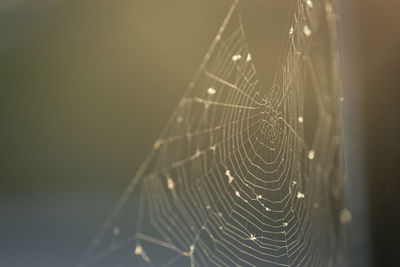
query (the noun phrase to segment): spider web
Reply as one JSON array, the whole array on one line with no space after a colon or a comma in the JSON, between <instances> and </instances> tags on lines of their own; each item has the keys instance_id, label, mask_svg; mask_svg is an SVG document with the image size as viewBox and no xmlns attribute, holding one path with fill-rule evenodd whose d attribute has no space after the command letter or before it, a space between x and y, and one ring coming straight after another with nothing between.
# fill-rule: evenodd
<instances>
[{"instance_id":1,"label":"spider web","mask_svg":"<svg viewBox=\"0 0 400 267\"><path fill-rule=\"evenodd\" d=\"M334 266L345 263L343 227L338 215L343 205L343 184L339 112L340 98L338 91L336 28L335 16L330 1L296 0L279 67L273 84L269 89L260 84L246 40L241 17L237 9L238 0L234 2L187 91L174 112L152 150L91 245L81 264L83 266L318 266Z\"/></svg>"}]
</instances>

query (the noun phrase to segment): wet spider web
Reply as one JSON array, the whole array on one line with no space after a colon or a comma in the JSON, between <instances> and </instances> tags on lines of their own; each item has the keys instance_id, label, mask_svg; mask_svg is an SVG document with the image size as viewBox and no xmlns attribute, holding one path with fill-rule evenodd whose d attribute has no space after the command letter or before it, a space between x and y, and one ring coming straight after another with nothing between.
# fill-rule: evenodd
<instances>
[{"instance_id":1,"label":"wet spider web","mask_svg":"<svg viewBox=\"0 0 400 267\"><path fill-rule=\"evenodd\" d=\"M338 216L343 204L343 184L339 111L341 99L338 91L336 30L335 15L330 1L295 0L281 60L273 85L267 88L260 83L247 45L241 16L238 10L238 1L234 1L192 82L148 156L93 242L81 263L82 266L331 266L345 263L343 228Z\"/></svg>"}]
</instances>

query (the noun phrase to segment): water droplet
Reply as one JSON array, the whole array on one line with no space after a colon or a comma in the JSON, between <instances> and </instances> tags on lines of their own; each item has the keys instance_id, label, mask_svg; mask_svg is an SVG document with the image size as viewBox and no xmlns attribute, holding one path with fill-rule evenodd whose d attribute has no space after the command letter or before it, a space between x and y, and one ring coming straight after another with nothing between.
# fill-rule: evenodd
<instances>
[{"instance_id":1,"label":"water droplet","mask_svg":"<svg viewBox=\"0 0 400 267\"><path fill-rule=\"evenodd\" d=\"M118 226L114 226L112 233L114 234L112 235L116 237L119 236L120 232L120 228Z\"/></svg>"},{"instance_id":2,"label":"water droplet","mask_svg":"<svg viewBox=\"0 0 400 267\"><path fill-rule=\"evenodd\" d=\"M250 53L248 53L247 56L246 60L247 62L251 61L252 58Z\"/></svg>"},{"instance_id":3,"label":"water droplet","mask_svg":"<svg viewBox=\"0 0 400 267\"><path fill-rule=\"evenodd\" d=\"M311 0L307 0L306 3L309 8L312 8L313 6L313 2Z\"/></svg>"},{"instance_id":4,"label":"water droplet","mask_svg":"<svg viewBox=\"0 0 400 267\"><path fill-rule=\"evenodd\" d=\"M163 140L162 139L158 139L158 141L157 139L153 146L154 149L156 150L160 147L163 142Z\"/></svg>"},{"instance_id":5,"label":"water droplet","mask_svg":"<svg viewBox=\"0 0 400 267\"><path fill-rule=\"evenodd\" d=\"M223 230L223 227L221 226L218 227L220 228L218 229Z\"/></svg>"},{"instance_id":6,"label":"water droplet","mask_svg":"<svg viewBox=\"0 0 400 267\"><path fill-rule=\"evenodd\" d=\"M207 89L207 93L210 95L215 95L216 94L216 90L215 89L210 87L210 88Z\"/></svg>"},{"instance_id":7,"label":"water droplet","mask_svg":"<svg viewBox=\"0 0 400 267\"><path fill-rule=\"evenodd\" d=\"M182 116L178 116L176 119L177 124L178 123L182 123L183 119L183 117Z\"/></svg>"},{"instance_id":8,"label":"water droplet","mask_svg":"<svg viewBox=\"0 0 400 267\"><path fill-rule=\"evenodd\" d=\"M310 150L308 153L308 157L310 160L314 159L315 155L315 151L314 150Z\"/></svg>"},{"instance_id":9,"label":"water droplet","mask_svg":"<svg viewBox=\"0 0 400 267\"><path fill-rule=\"evenodd\" d=\"M226 170L225 175L228 176L228 180L229 184L231 184L233 180L233 177L231 175L229 170Z\"/></svg>"},{"instance_id":10,"label":"water droplet","mask_svg":"<svg viewBox=\"0 0 400 267\"><path fill-rule=\"evenodd\" d=\"M256 240L256 238L252 233L250 236L250 240Z\"/></svg>"},{"instance_id":11,"label":"water droplet","mask_svg":"<svg viewBox=\"0 0 400 267\"><path fill-rule=\"evenodd\" d=\"M292 36L294 32L294 30L293 26L290 26L289 31L289 35Z\"/></svg>"},{"instance_id":12,"label":"water droplet","mask_svg":"<svg viewBox=\"0 0 400 267\"><path fill-rule=\"evenodd\" d=\"M239 54L235 54L237 55L232 56L232 59L234 62L240 60L241 59L241 55Z\"/></svg>"},{"instance_id":13,"label":"water droplet","mask_svg":"<svg viewBox=\"0 0 400 267\"><path fill-rule=\"evenodd\" d=\"M349 210L344 208L344 209L341 210L339 214L339 219L342 225L343 224L348 224L350 223L352 218L351 214Z\"/></svg>"},{"instance_id":14,"label":"water droplet","mask_svg":"<svg viewBox=\"0 0 400 267\"><path fill-rule=\"evenodd\" d=\"M208 205L206 207L207 210L211 209L211 207L212 206Z\"/></svg>"},{"instance_id":15,"label":"water droplet","mask_svg":"<svg viewBox=\"0 0 400 267\"><path fill-rule=\"evenodd\" d=\"M288 226L288 224L289 223L285 222L284 221L283 226L287 227L285 226Z\"/></svg>"},{"instance_id":16,"label":"water droplet","mask_svg":"<svg viewBox=\"0 0 400 267\"><path fill-rule=\"evenodd\" d=\"M192 244L189 249L190 249L190 253L194 253L193 252L195 248L196 247Z\"/></svg>"},{"instance_id":17,"label":"water droplet","mask_svg":"<svg viewBox=\"0 0 400 267\"><path fill-rule=\"evenodd\" d=\"M262 198L262 195L256 195L258 196L255 198L260 199Z\"/></svg>"},{"instance_id":18,"label":"water droplet","mask_svg":"<svg viewBox=\"0 0 400 267\"><path fill-rule=\"evenodd\" d=\"M300 198L304 198L305 196L303 193L299 192L297 194L297 198L300 199Z\"/></svg>"},{"instance_id":19,"label":"water droplet","mask_svg":"<svg viewBox=\"0 0 400 267\"><path fill-rule=\"evenodd\" d=\"M298 121L299 123L303 123L304 120L302 116L300 116L299 118L298 116Z\"/></svg>"},{"instance_id":20,"label":"water droplet","mask_svg":"<svg viewBox=\"0 0 400 267\"><path fill-rule=\"evenodd\" d=\"M308 25L304 25L303 29L303 33L304 33L306 37L308 37L312 34L312 30L310 29Z\"/></svg>"},{"instance_id":21,"label":"water droplet","mask_svg":"<svg viewBox=\"0 0 400 267\"><path fill-rule=\"evenodd\" d=\"M139 244L137 244L134 252L136 254L134 255L138 255L142 254L143 250L141 245Z\"/></svg>"},{"instance_id":22,"label":"water droplet","mask_svg":"<svg viewBox=\"0 0 400 267\"><path fill-rule=\"evenodd\" d=\"M235 191L236 196L239 197L240 197L240 192L239 191Z\"/></svg>"},{"instance_id":23,"label":"water droplet","mask_svg":"<svg viewBox=\"0 0 400 267\"><path fill-rule=\"evenodd\" d=\"M168 177L167 180L168 189L172 190L175 186L174 181L173 182L172 178Z\"/></svg>"},{"instance_id":24,"label":"water droplet","mask_svg":"<svg viewBox=\"0 0 400 267\"><path fill-rule=\"evenodd\" d=\"M295 185L298 183L295 181L293 181L292 184Z\"/></svg>"},{"instance_id":25,"label":"water droplet","mask_svg":"<svg viewBox=\"0 0 400 267\"><path fill-rule=\"evenodd\" d=\"M271 211L271 209L267 207L264 209L267 211Z\"/></svg>"},{"instance_id":26,"label":"water droplet","mask_svg":"<svg viewBox=\"0 0 400 267\"><path fill-rule=\"evenodd\" d=\"M340 97L340 102L344 102L344 97Z\"/></svg>"}]
</instances>

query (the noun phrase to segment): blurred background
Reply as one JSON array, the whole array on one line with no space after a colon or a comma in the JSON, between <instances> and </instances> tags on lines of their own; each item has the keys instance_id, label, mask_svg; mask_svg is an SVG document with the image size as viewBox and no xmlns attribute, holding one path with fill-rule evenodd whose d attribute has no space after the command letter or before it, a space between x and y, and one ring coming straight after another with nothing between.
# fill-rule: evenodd
<instances>
[{"instance_id":1,"label":"blurred background","mask_svg":"<svg viewBox=\"0 0 400 267\"><path fill-rule=\"evenodd\" d=\"M160 0L29 0L1 0L0 5L0 126L0 266L75 266L145 157L186 88L209 46L230 5L230 1ZM340 39L345 106L344 115L349 204L353 214L353 266L395 266L400 223L398 190L400 147L400 67L400 1L344 0L339 3ZM270 85L277 66L282 38L287 35L287 21L290 1L270 0L248 0L241 4L246 33L255 64L264 85Z\"/></svg>"}]
</instances>

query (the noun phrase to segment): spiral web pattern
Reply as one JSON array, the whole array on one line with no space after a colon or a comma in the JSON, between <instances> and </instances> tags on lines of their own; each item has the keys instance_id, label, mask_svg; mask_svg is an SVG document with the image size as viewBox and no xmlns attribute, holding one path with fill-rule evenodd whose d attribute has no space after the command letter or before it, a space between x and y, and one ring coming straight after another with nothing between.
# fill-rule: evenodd
<instances>
[{"instance_id":1,"label":"spiral web pattern","mask_svg":"<svg viewBox=\"0 0 400 267\"><path fill-rule=\"evenodd\" d=\"M163 132L154 145L153 149L99 233L82 262L82 266L333 266L344 263L342 228L337 213L342 208L343 182L340 145L340 130L338 118L339 97L336 70L335 18L329 1L311 1L297 0L279 68L273 85L268 89L260 84L245 37L242 21L235 1L230 10L198 71Z\"/></svg>"}]
</instances>

